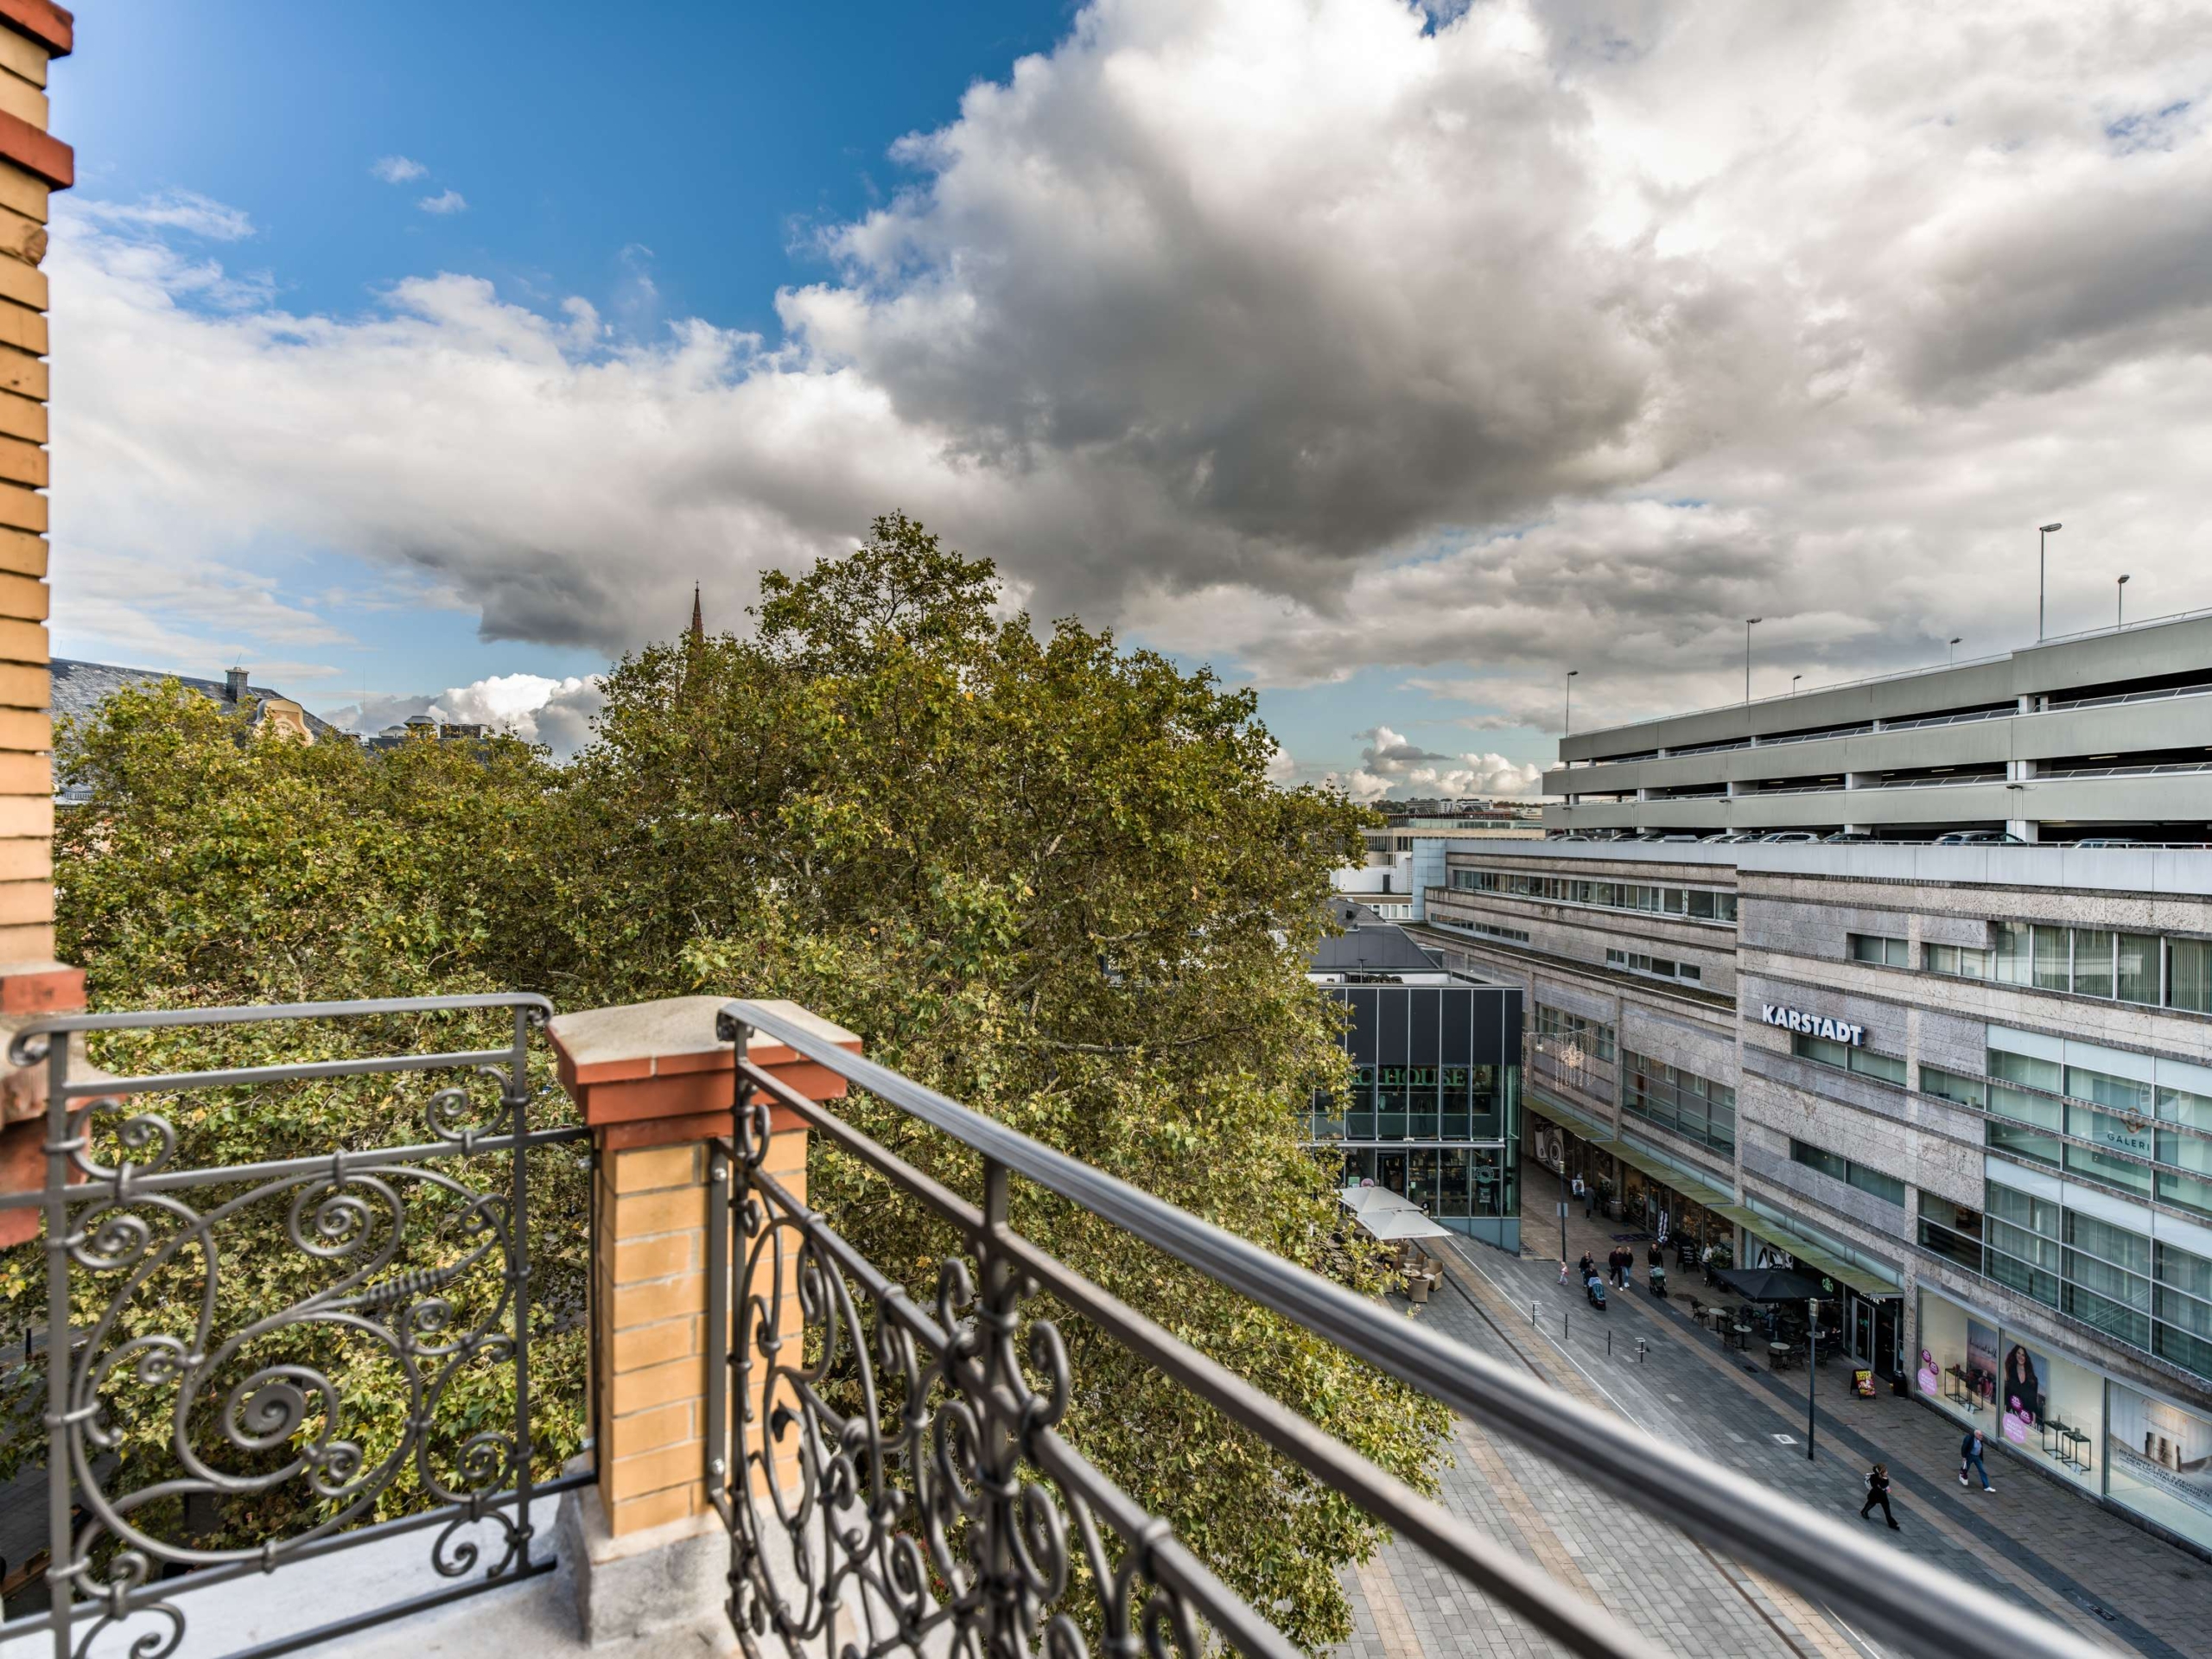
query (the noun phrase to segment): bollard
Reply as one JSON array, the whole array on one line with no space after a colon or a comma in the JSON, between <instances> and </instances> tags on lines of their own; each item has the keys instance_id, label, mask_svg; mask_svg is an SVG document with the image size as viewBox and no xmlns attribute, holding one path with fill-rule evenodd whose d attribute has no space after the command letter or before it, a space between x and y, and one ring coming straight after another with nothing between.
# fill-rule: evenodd
<instances>
[{"instance_id":1,"label":"bollard","mask_svg":"<svg viewBox=\"0 0 2212 1659\"><path fill-rule=\"evenodd\" d=\"M1648 1344L1645 1338L1640 1337L1636 1339L1636 1352L1637 1361L1640 1364L1644 1362L1648 1351Z\"/></svg>"},{"instance_id":2,"label":"bollard","mask_svg":"<svg viewBox=\"0 0 2212 1659\"><path fill-rule=\"evenodd\" d=\"M1570 1315L1563 1311L1562 1317L1562 1338L1563 1342L1567 1338Z\"/></svg>"},{"instance_id":3,"label":"bollard","mask_svg":"<svg viewBox=\"0 0 2212 1659\"><path fill-rule=\"evenodd\" d=\"M1609 1326L1606 1334L1606 1346L1607 1357L1611 1357L1612 1353L1612 1332Z\"/></svg>"},{"instance_id":4,"label":"bollard","mask_svg":"<svg viewBox=\"0 0 2212 1659\"><path fill-rule=\"evenodd\" d=\"M1532 1327L1535 1326L1538 1321L1538 1305L1533 1299L1530 1305L1529 1315Z\"/></svg>"}]
</instances>

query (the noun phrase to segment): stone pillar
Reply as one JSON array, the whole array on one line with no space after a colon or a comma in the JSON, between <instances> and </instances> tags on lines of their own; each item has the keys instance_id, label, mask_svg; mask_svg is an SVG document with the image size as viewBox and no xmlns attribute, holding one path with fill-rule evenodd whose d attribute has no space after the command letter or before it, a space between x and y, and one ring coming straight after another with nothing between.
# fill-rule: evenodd
<instances>
[{"instance_id":1,"label":"stone pillar","mask_svg":"<svg viewBox=\"0 0 2212 1659\"><path fill-rule=\"evenodd\" d=\"M0 0L0 963L14 972L23 964L50 964L54 951L51 844L53 817L48 632L48 397L47 278L39 268L46 251L49 196L74 181L72 149L48 135L47 67L73 48L72 14L43 0Z\"/></svg>"},{"instance_id":2,"label":"stone pillar","mask_svg":"<svg viewBox=\"0 0 2212 1659\"><path fill-rule=\"evenodd\" d=\"M596 1240L593 1266L590 1408L600 1482L563 1498L557 1546L587 1638L594 1643L626 1641L658 1631L693 1626L719 1648L730 1636L722 1613L728 1542L709 1499L709 1457L729 1454L707 1444L705 1414L709 1367L724 1361L709 1349L707 1294L708 1230L727 1221L709 1212L709 1141L730 1133L734 1052L715 1036L722 996L694 996L560 1015L548 1026L562 1081L594 1133ZM780 1045L760 1039L749 1050L750 1059L813 1101L843 1097L844 1080ZM765 1170L803 1198L808 1130L795 1114L775 1107ZM785 1002L779 1010L815 1025L831 1043L858 1052L858 1038Z\"/></svg>"}]
</instances>

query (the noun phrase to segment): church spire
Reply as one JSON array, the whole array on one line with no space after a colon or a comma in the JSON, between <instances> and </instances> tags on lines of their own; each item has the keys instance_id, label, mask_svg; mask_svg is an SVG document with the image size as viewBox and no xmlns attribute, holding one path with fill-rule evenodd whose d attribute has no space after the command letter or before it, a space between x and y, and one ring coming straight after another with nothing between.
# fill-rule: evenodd
<instances>
[{"instance_id":1,"label":"church spire","mask_svg":"<svg viewBox=\"0 0 2212 1659\"><path fill-rule=\"evenodd\" d=\"M702 606L699 583L695 582L694 603L689 631L689 639L695 644L702 642L704 638Z\"/></svg>"}]
</instances>

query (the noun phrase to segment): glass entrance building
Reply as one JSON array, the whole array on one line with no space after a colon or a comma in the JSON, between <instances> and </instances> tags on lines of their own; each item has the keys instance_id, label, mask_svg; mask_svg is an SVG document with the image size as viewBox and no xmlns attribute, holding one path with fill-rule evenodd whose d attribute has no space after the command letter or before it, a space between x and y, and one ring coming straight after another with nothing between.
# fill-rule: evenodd
<instances>
[{"instance_id":1,"label":"glass entrance building","mask_svg":"<svg viewBox=\"0 0 2212 1659\"><path fill-rule=\"evenodd\" d=\"M1370 1180L1411 1198L1443 1225L1512 1250L1519 1249L1519 1066L1522 994L1518 987L1480 983L1444 971L1398 927L1370 923L1325 944L1313 976L1346 1012L1343 1039L1355 1067L1348 1096L1316 1090L1305 1126L1309 1143L1340 1154L1346 1183Z\"/></svg>"}]
</instances>

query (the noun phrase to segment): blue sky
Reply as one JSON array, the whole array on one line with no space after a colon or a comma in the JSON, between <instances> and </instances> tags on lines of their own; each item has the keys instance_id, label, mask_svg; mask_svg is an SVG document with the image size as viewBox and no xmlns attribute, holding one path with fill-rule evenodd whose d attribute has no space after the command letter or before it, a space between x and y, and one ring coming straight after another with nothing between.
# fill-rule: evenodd
<instances>
[{"instance_id":1,"label":"blue sky","mask_svg":"<svg viewBox=\"0 0 2212 1659\"><path fill-rule=\"evenodd\" d=\"M360 315L403 279L449 270L488 279L505 300L547 311L573 295L589 300L618 334L644 340L690 317L779 340L777 290L832 276L816 237L881 206L916 175L887 153L899 137L953 120L964 90L1064 38L1077 9L1066 0L919 8L908 4L665 6L642 12L569 3L363 8L129 1L87 17L79 53L57 73L57 124L79 156L80 199L127 204L188 194L250 217L251 239L219 250L231 271L264 284L265 302L293 315ZM328 623L320 652L275 647L274 675L324 708L380 695L404 701L493 675L589 676L606 662L601 649L480 635L477 608L391 583L389 571L311 538L263 533L232 546L231 563ZM1367 669L1350 685L1268 690L1265 712L1295 752L1354 751L1358 709L1404 677ZM177 658L70 605L67 586L54 625L60 652ZM1448 747L1453 702L1412 693L1397 719ZM269 660L273 643L241 621L188 636L249 660ZM744 596L727 588L714 596L721 613ZM887 502L855 501L855 522Z\"/></svg>"},{"instance_id":2,"label":"blue sky","mask_svg":"<svg viewBox=\"0 0 2212 1659\"><path fill-rule=\"evenodd\" d=\"M2132 616L2212 605L2200 467L2212 405L2196 349L2211 300L2212 43L2190 0L2141 0L2138 29L2114 34L2064 0L1963 0L1936 22L1908 0L1823 10L1719 0L1604 12L1518 0L1425 7L1398 0L1097 0L1096 5L288 5L126 0L88 13L53 83L54 124L79 161L54 237L54 638L60 653L203 672L240 657L313 704L375 723L428 704L576 735L608 657L681 626L696 580L715 623L735 624L760 574L850 546L872 515L899 506L999 566L1035 614L1077 614L1258 686L1294 778L1341 777L1358 794L1528 790L1554 747L1569 669L1579 728L1740 696L1742 618L1758 615L1758 694L1939 661L2033 638L2033 524L2063 518L2050 572L2053 629L2097 625L2124 570Z\"/></svg>"}]
</instances>

